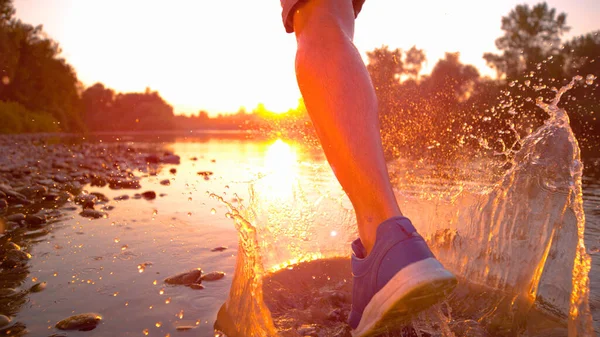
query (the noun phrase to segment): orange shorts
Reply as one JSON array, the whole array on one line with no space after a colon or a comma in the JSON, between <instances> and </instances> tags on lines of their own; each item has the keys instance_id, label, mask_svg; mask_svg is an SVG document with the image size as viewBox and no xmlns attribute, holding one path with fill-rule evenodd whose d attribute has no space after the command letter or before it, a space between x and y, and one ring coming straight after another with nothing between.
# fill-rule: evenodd
<instances>
[{"instance_id":1,"label":"orange shorts","mask_svg":"<svg viewBox=\"0 0 600 337\"><path fill-rule=\"evenodd\" d=\"M293 13L295 7L299 4L304 1L309 1L307 0L280 0L282 8L282 15L283 23L287 33L293 33ZM365 0L353 0L353 4L355 13L355 17L359 13ZM336 0L334 1L340 1Z\"/></svg>"}]
</instances>

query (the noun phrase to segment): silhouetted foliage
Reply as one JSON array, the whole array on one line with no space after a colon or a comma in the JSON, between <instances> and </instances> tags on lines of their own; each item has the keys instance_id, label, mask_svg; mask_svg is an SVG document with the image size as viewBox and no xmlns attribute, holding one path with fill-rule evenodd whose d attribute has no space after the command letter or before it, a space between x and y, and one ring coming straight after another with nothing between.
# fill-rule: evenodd
<instances>
[{"instance_id":1,"label":"silhouetted foliage","mask_svg":"<svg viewBox=\"0 0 600 337\"><path fill-rule=\"evenodd\" d=\"M556 9L548 7L547 3L543 2L536 5L531 8L526 4L517 6L506 16L502 18L502 28L504 35L496 40L496 47L503 53L499 55L490 53L484 53L484 59L497 71L499 76L505 75L509 79L515 78L530 68L541 62L549 56L559 54L560 39L563 33L568 32L569 28L566 24L566 13L556 14Z\"/></svg>"},{"instance_id":2,"label":"silhouetted foliage","mask_svg":"<svg viewBox=\"0 0 600 337\"><path fill-rule=\"evenodd\" d=\"M57 43L46 37L41 26L33 26L22 22L14 17L15 12L11 1L0 0L0 100L6 102L16 102L25 108L20 110L42 115L48 114L54 119L61 131L77 131L83 128L82 117L82 109L79 96L79 83L74 69L63 59L59 57L61 51Z\"/></svg>"}]
</instances>

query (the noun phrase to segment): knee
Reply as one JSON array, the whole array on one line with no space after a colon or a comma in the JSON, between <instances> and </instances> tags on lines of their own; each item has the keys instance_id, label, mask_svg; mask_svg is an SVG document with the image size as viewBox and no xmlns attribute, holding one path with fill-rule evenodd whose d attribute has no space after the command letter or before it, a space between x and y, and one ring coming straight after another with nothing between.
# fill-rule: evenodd
<instances>
[{"instance_id":1,"label":"knee","mask_svg":"<svg viewBox=\"0 0 600 337\"><path fill-rule=\"evenodd\" d=\"M347 39L352 40L354 32L354 22L355 18L352 0L308 0L301 3L295 10L293 18L294 29L298 42L319 43L331 43L341 39Z\"/></svg>"}]
</instances>

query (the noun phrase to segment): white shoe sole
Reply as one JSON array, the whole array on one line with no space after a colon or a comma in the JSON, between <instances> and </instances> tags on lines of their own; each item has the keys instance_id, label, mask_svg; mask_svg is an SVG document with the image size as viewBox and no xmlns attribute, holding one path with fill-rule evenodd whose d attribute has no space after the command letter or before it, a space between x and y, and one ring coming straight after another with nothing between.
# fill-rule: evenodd
<instances>
[{"instance_id":1,"label":"white shoe sole","mask_svg":"<svg viewBox=\"0 0 600 337\"><path fill-rule=\"evenodd\" d=\"M356 337L376 336L389 331L393 331L395 327L401 327L413 315L441 301L456 287L457 281L456 277L444 268L436 258L429 258L412 264L399 271L380 291L376 293L366 307L358 326L351 334Z\"/></svg>"}]
</instances>

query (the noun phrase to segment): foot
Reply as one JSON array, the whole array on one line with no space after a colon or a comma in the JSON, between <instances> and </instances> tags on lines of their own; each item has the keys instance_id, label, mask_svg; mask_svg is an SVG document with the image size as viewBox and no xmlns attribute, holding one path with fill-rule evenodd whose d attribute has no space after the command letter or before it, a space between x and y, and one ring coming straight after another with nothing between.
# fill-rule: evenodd
<instances>
[{"instance_id":1,"label":"foot","mask_svg":"<svg viewBox=\"0 0 600 337\"><path fill-rule=\"evenodd\" d=\"M404 323L413 315L444 299L455 287L457 283L456 277L442 266L408 219L404 217L395 217L387 220L378 226L374 247L368 257L360 239L353 242L352 270L353 274L353 300L349 321L355 337L375 336L387 332Z\"/></svg>"}]
</instances>

